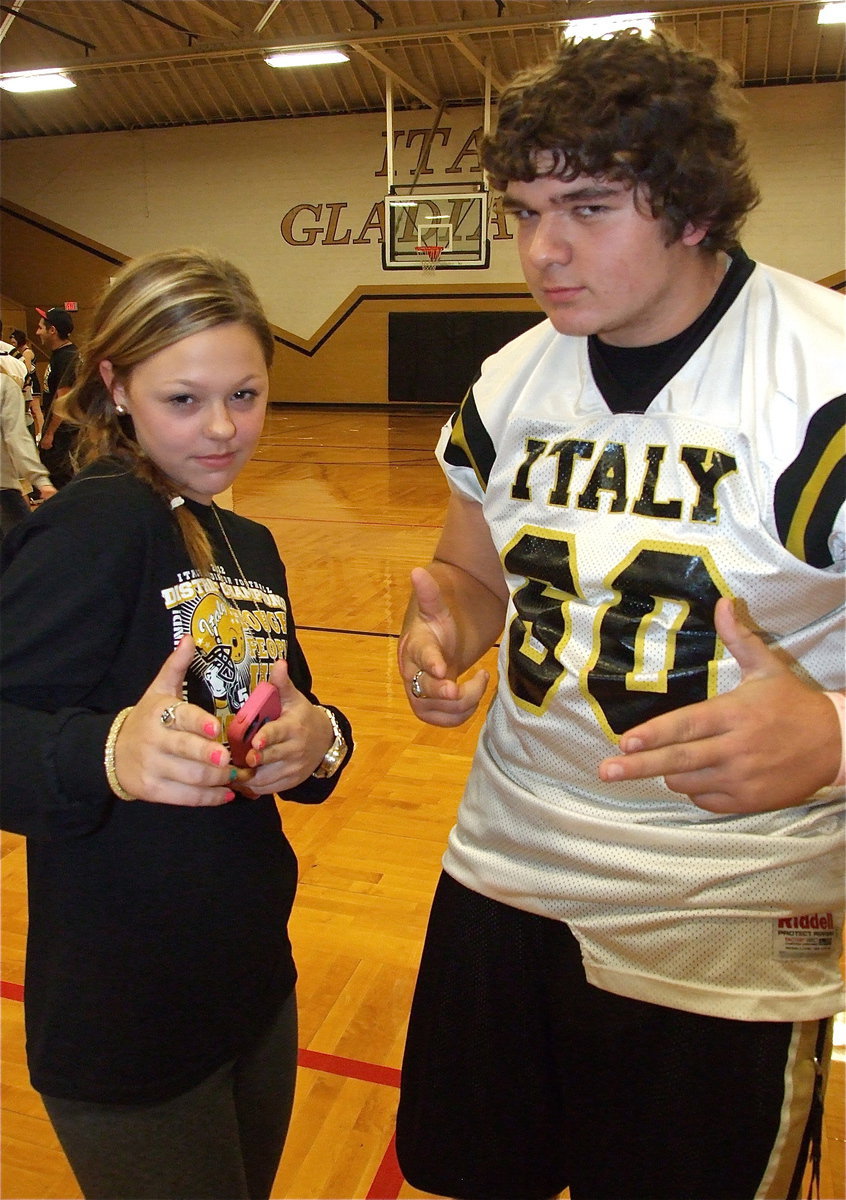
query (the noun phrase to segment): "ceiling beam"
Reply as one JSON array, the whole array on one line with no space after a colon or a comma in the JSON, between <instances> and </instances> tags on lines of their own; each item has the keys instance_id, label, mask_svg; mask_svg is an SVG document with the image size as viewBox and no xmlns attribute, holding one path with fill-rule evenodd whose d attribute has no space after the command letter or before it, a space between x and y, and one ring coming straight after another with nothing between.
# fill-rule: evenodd
<instances>
[{"instance_id":1,"label":"ceiling beam","mask_svg":"<svg viewBox=\"0 0 846 1200\"><path fill-rule=\"evenodd\" d=\"M227 30L230 34L239 35L242 31L242 27L222 14L218 12L214 4L205 2L205 0L187 0L190 7L197 10L208 20Z\"/></svg>"},{"instance_id":2,"label":"ceiling beam","mask_svg":"<svg viewBox=\"0 0 846 1200\"><path fill-rule=\"evenodd\" d=\"M197 40L198 36L195 32L165 16L150 9L145 5L140 3L139 0L121 0L124 4L133 9L140 12L151 19L166 25L176 31L187 35L189 44L192 45L193 41Z\"/></svg>"},{"instance_id":3,"label":"ceiling beam","mask_svg":"<svg viewBox=\"0 0 846 1200\"><path fill-rule=\"evenodd\" d=\"M441 103L441 99L431 92L413 76L395 66L384 52L379 54L356 43L346 43L349 48L388 75L404 90L411 93L432 109L437 109Z\"/></svg>"},{"instance_id":4,"label":"ceiling beam","mask_svg":"<svg viewBox=\"0 0 846 1200\"><path fill-rule=\"evenodd\" d=\"M21 11L22 4L11 7L6 4L0 4L0 11L8 14L11 19L16 17L20 20L52 33L59 37L83 46L87 50L96 50L96 45L39 20Z\"/></svg>"},{"instance_id":5,"label":"ceiling beam","mask_svg":"<svg viewBox=\"0 0 846 1200\"><path fill-rule=\"evenodd\" d=\"M304 36L275 42L256 37L246 38L236 43L204 38L196 45L163 53L129 57L96 58L90 57L55 65L68 72L111 71L141 65L151 66L192 61L206 62L260 56L285 49L350 48L365 57L372 53L371 47L383 48L405 42L419 42L431 38L458 36L466 42L471 36L536 29L559 28L582 15L595 16L640 11L644 8L645 0L575 0L562 18L559 7L548 16L536 15L485 21L464 21L380 31L345 32L340 35L319 38ZM712 13L743 13L764 7L763 0L748 0L744 3L727 3L723 0L700 0L694 5L680 5L679 0L650 0L646 7L659 15L687 17ZM420 97L429 107L436 108L440 101L426 87L403 73L387 60L381 61L374 56L372 60L384 71L391 71L399 84ZM766 7L795 9L799 0L768 0ZM0 3L0 11L10 11L7 5ZM30 68L22 66L19 70L34 69L41 64L36 63Z\"/></svg>"},{"instance_id":6,"label":"ceiling beam","mask_svg":"<svg viewBox=\"0 0 846 1200\"><path fill-rule=\"evenodd\" d=\"M257 23L253 32L258 34L263 28L273 15L276 9L280 5L280 0L270 0L262 16Z\"/></svg>"},{"instance_id":7,"label":"ceiling beam","mask_svg":"<svg viewBox=\"0 0 846 1200\"><path fill-rule=\"evenodd\" d=\"M480 74L484 78L488 72L488 68L483 58L479 54L468 37L455 34L449 34L449 41ZM492 85L497 91L502 91L505 85L506 80L491 68L489 73Z\"/></svg>"},{"instance_id":8,"label":"ceiling beam","mask_svg":"<svg viewBox=\"0 0 846 1200\"><path fill-rule=\"evenodd\" d=\"M7 14L0 27L0 42L3 41L14 20L17 13L22 7L26 0L14 0L10 10L7 10Z\"/></svg>"}]
</instances>

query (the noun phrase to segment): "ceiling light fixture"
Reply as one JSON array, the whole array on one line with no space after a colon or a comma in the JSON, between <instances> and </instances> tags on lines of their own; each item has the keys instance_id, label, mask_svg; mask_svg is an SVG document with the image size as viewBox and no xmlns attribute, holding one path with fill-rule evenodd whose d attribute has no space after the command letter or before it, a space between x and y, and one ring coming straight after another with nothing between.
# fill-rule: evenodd
<instances>
[{"instance_id":1,"label":"ceiling light fixture","mask_svg":"<svg viewBox=\"0 0 846 1200\"><path fill-rule=\"evenodd\" d=\"M0 77L0 88L14 93L29 93L73 88L77 85L67 76L63 74L57 69L43 69L34 71L8 73Z\"/></svg>"},{"instance_id":2,"label":"ceiling light fixture","mask_svg":"<svg viewBox=\"0 0 846 1200\"><path fill-rule=\"evenodd\" d=\"M270 66L276 68L286 68L348 62L350 57L339 49L329 49L276 52L265 57L265 62Z\"/></svg>"},{"instance_id":3,"label":"ceiling light fixture","mask_svg":"<svg viewBox=\"0 0 846 1200\"><path fill-rule=\"evenodd\" d=\"M846 23L846 0L829 0L821 5L818 15L818 24L827 24Z\"/></svg>"},{"instance_id":4,"label":"ceiling light fixture","mask_svg":"<svg viewBox=\"0 0 846 1200\"><path fill-rule=\"evenodd\" d=\"M649 37L654 29L654 13L638 13L634 14L623 14L606 17L575 19L566 23L565 36L578 42L586 38L602 37L622 29L631 28L639 29L643 37Z\"/></svg>"}]
</instances>

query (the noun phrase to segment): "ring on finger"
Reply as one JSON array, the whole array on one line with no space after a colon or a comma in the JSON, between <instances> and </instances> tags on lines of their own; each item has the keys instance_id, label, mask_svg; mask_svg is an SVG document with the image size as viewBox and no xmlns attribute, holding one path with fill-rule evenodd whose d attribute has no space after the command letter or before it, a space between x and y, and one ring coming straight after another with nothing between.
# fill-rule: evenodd
<instances>
[{"instance_id":1,"label":"ring on finger","mask_svg":"<svg viewBox=\"0 0 846 1200\"><path fill-rule=\"evenodd\" d=\"M411 694L417 699L422 699L426 698L420 681L424 671L421 669L416 672L411 680L410 687Z\"/></svg>"},{"instance_id":2,"label":"ring on finger","mask_svg":"<svg viewBox=\"0 0 846 1200\"><path fill-rule=\"evenodd\" d=\"M178 700L173 704L165 708L160 715L160 721L165 726L170 726L174 724L176 719L175 712L179 705L185 703L185 700Z\"/></svg>"}]
</instances>

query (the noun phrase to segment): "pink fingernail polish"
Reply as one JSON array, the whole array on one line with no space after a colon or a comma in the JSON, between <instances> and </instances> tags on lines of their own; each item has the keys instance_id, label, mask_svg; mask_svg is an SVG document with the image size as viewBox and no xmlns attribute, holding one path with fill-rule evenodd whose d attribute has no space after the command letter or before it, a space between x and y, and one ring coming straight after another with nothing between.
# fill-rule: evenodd
<instances>
[{"instance_id":1,"label":"pink fingernail polish","mask_svg":"<svg viewBox=\"0 0 846 1200\"><path fill-rule=\"evenodd\" d=\"M226 802L230 802L235 799L235 794L232 790L227 790L225 794Z\"/></svg>"},{"instance_id":2,"label":"pink fingernail polish","mask_svg":"<svg viewBox=\"0 0 846 1200\"><path fill-rule=\"evenodd\" d=\"M203 729L204 734L209 737L215 737L217 732L217 727L216 723L212 721L209 721L204 724Z\"/></svg>"},{"instance_id":3,"label":"pink fingernail polish","mask_svg":"<svg viewBox=\"0 0 846 1200\"><path fill-rule=\"evenodd\" d=\"M221 761L223 757L223 752L222 748L214 750L209 758L213 765L221 766Z\"/></svg>"}]
</instances>

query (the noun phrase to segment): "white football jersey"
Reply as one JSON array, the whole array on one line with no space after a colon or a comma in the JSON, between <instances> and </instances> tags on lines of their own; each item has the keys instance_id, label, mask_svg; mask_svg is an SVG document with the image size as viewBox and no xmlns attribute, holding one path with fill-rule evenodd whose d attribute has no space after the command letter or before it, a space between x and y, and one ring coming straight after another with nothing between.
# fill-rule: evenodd
<instances>
[{"instance_id":1,"label":"white football jersey","mask_svg":"<svg viewBox=\"0 0 846 1200\"><path fill-rule=\"evenodd\" d=\"M766 639L791 656L799 673L825 690L844 687L844 302L831 291L758 264L733 303L642 413L611 413L593 377L586 339L561 335L545 320L490 358L461 408L444 430L438 452L452 488L481 504L511 592L499 656L499 680L444 859L445 869L459 882L497 900L569 923L580 942L589 980L606 990L674 1007L736 1019L807 1020L830 1014L843 1005L838 959L843 908L843 794L829 789L800 807L746 816L711 814L655 780L603 785L596 770L623 732L646 719L737 687L741 671L714 631L713 610L719 596L731 596Z\"/></svg>"}]
</instances>

